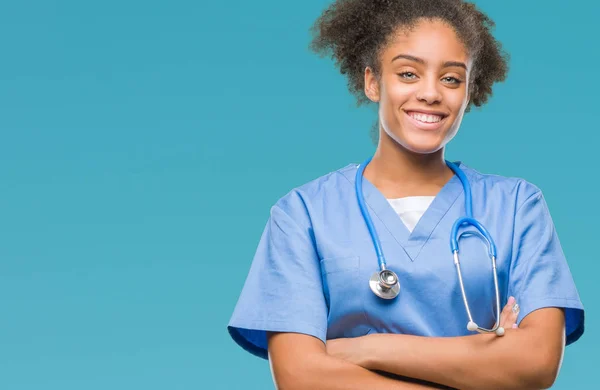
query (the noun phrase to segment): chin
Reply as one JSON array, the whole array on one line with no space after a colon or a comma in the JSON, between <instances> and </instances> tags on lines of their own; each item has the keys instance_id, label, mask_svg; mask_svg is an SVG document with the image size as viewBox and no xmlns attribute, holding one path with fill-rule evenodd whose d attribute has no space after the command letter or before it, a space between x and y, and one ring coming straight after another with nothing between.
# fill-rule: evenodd
<instances>
[{"instance_id":1,"label":"chin","mask_svg":"<svg viewBox=\"0 0 600 390\"><path fill-rule=\"evenodd\" d=\"M401 144L404 148L413 153L418 154L424 155L431 154L435 153L439 151L443 148L443 145L438 144L432 145L426 145L418 144L420 145L410 144Z\"/></svg>"},{"instance_id":2,"label":"chin","mask_svg":"<svg viewBox=\"0 0 600 390\"><path fill-rule=\"evenodd\" d=\"M456 133L454 126L449 124L454 123L453 118L446 118L449 123L438 130L424 130L416 128L410 123L403 123L400 119L393 126L386 126L386 123L382 123L382 135L387 135L388 141L395 143L403 149L411 153L422 155L432 154L440 151L453 138Z\"/></svg>"},{"instance_id":3,"label":"chin","mask_svg":"<svg viewBox=\"0 0 600 390\"><path fill-rule=\"evenodd\" d=\"M413 135L404 134L404 136L392 133L392 134L386 132L391 139L402 148L412 153L425 155L435 153L441 150L446 145L445 139L435 136L416 137Z\"/></svg>"}]
</instances>

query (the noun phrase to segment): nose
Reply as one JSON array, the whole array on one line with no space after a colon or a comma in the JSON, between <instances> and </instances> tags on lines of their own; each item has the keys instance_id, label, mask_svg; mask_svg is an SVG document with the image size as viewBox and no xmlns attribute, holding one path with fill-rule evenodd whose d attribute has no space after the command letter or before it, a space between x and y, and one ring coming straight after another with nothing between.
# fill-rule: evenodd
<instances>
[{"instance_id":1,"label":"nose","mask_svg":"<svg viewBox=\"0 0 600 390\"><path fill-rule=\"evenodd\" d=\"M440 87L438 81L434 78L428 78L423 80L420 84L420 88L417 92L417 99L431 105L431 104L440 103L442 99L442 95L439 89Z\"/></svg>"}]
</instances>

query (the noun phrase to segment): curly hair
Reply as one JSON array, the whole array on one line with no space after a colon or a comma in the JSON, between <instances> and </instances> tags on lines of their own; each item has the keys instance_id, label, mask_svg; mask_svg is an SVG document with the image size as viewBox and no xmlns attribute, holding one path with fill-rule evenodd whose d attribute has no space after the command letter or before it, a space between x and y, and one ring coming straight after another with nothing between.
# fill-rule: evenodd
<instances>
[{"instance_id":1,"label":"curly hair","mask_svg":"<svg viewBox=\"0 0 600 390\"><path fill-rule=\"evenodd\" d=\"M491 32L495 25L493 21L473 4L460 0L335 0L317 19L311 29L313 37L309 48L323 57L329 55L335 62L342 74L347 75L349 91L356 96L358 105L370 102L364 93L364 70L367 65L378 75L380 71L380 54L399 29L410 29L423 19L436 19L444 21L453 28L473 59L473 66L469 88L470 96L467 112L473 104L478 107L483 105L492 94L492 84L505 80L508 69L508 55L502 49L501 43L494 38Z\"/></svg>"}]
</instances>

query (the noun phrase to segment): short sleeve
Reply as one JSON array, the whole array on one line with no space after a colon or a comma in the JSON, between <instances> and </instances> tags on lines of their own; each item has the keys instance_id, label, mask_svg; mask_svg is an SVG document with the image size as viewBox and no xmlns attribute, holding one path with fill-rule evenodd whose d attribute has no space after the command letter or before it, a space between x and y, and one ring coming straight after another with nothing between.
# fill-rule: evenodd
<instances>
[{"instance_id":1,"label":"short sleeve","mask_svg":"<svg viewBox=\"0 0 600 390\"><path fill-rule=\"evenodd\" d=\"M556 307L564 309L566 325L566 345L570 344L576 341L584 332L584 309L563 251L546 203L541 192L537 190L527 198L519 207L516 213L515 220L512 264L509 279L509 294L515 297L521 308L518 320L519 324L525 316L538 309L548 307Z\"/></svg>"},{"instance_id":2,"label":"short sleeve","mask_svg":"<svg viewBox=\"0 0 600 390\"><path fill-rule=\"evenodd\" d=\"M235 342L249 352L259 357L268 359L266 331L300 333L313 336L325 342L327 323L327 308L324 296L319 261L313 242L309 220L304 207L300 204L293 206L289 202L285 203L280 202L271 208L271 214L261 238L248 275L228 326L228 331Z\"/></svg>"}]
</instances>

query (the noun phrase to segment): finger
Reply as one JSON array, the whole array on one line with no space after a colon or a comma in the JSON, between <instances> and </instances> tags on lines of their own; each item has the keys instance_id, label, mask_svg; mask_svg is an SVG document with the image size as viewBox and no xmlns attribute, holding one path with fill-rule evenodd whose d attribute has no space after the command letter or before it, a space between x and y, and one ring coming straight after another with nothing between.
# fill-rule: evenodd
<instances>
[{"instance_id":1,"label":"finger","mask_svg":"<svg viewBox=\"0 0 600 390\"><path fill-rule=\"evenodd\" d=\"M502 320L501 324L505 329L510 328L517 328L517 322L520 309L519 305L514 298L508 300L507 304L503 310Z\"/></svg>"},{"instance_id":2,"label":"finger","mask_svg":"<svg viewBox=\"0 0 600 390\"><path fill-rule=\"evenodd\" d=\"M504 327L505 329L507 328L511 328L514 322L513 317L513 308L515 303L515 298L511 296L509 298L507 303L502 310L500 318L500 326Z\"/></svg>"},{"instance_id":3,"label":"finger","mask_svg":"<svg viewBox=\"0 0 600 390\"><path fill-rule=\"evenodd\" d=\"M516 301L513 305L513 307L511 309L510 320L510 324L512 328L518 328L517 322L519 313L520 311L520 307L518 303Z\"/></svg>"}]
</instances>

